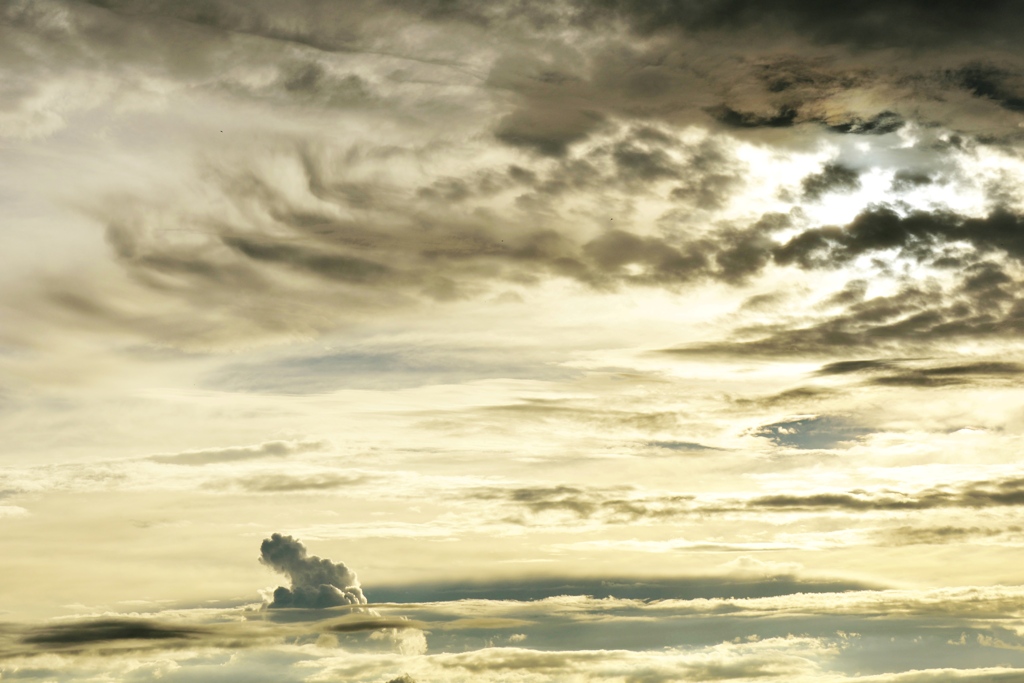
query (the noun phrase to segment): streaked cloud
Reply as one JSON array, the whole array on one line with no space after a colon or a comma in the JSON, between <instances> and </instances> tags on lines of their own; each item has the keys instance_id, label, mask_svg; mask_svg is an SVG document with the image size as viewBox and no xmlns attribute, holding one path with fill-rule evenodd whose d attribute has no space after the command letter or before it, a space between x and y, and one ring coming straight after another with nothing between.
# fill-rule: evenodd
<instances>
[{"instance_id":1,"label":"streaked cloud","mask_svg":"<svg viewBox=\"0 0 1024 683\"><path fill-rule=\"evenodd\" d=\"M14 0L0 7L0 252L0 428L3 432L0 675L5 679L79 681L354 681L365 683L514 679L522 683L758 680L890 683L1018 681L1024 668L1019 582L1022 416L1024 238L1024 55L1018 47L1024 14L1008 0L827 4L796 0L554 0L349 0Z\"/></svg>"},{"instance_id":2,"label":"streaked cloud","mask_svg":"<svg viewBox=\"0 0 1024 683\"><path fill-rule=\"evenodd\" d=\"M314 451L320 451L330 448L329 444L319 441L270 441L258 445L234 448L214 449L195 451L174 454L150 456L150 460L164 464L191 465L204 465L214 463L222 463L268 457L282 457Z\"/></svg>"}]
</instances>

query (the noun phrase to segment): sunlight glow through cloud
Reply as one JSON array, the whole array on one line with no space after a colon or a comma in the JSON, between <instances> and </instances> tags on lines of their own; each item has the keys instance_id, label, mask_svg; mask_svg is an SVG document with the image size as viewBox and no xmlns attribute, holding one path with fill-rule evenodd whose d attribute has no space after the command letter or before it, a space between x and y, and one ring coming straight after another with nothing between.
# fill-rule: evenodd
<instances>
[{"instance_id":1,"label":"sunlight glow through cloud","mask_svg":"<svg viewBox=\"0 0 1024 683\"><path fill-rule=\"evenodd\" d=\"M3 431L0 678L74 683L165 681L635 683L760 680L790 683L986 683L1024 680L1024 598L1020 586L1024 493L1024 346L1023 11L1010 0L832 4L778 0L557 1L271 0L17 0L0 5L0 253L0 427Z\"/></svg>"}]
</instances>

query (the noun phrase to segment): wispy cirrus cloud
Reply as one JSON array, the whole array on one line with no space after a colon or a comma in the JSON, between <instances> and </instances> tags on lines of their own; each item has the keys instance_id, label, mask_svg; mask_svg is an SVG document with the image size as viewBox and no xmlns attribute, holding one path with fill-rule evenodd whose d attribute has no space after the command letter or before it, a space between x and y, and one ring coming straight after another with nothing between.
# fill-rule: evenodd
<instances>
[{"instance_id":1,"label":"wispy cirrus cloud","mask_svg":"<svg viewBox=\"0 0 1024 683\"><path fill-rule=\"evenodd\" d=\"M151 461L164 464L199 466L217 463L223 463L270 457L284 457L292 455L327 450L331 445L323 441L305 440L307 441L270 441L251 446L201 450L170 454L150 456Z\"/></svg>"}]
</instances>

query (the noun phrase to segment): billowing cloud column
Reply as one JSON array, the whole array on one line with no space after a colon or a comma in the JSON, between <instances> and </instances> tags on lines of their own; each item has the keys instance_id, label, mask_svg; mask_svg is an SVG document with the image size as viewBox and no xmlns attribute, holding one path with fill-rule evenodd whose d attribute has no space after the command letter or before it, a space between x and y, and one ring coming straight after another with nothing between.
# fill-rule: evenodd
<instances>
[{"instance_id":1,"label":"billowing cloud column","mask_svg":"<svg viewBox=\"0 0 1024 683\"><path fill-rule=\"evenodd\" d=\"M308 555L304 545L292 537L274 533L271 537L262 541L260 562L278 572L288 575L291 581L291 588L280 586L274 591L271 608L288 607L325 608L343 605L366 604L366 599L360 587L356 574L342 563L335 563L330 560Z\"/></svg>"}]
</instances>

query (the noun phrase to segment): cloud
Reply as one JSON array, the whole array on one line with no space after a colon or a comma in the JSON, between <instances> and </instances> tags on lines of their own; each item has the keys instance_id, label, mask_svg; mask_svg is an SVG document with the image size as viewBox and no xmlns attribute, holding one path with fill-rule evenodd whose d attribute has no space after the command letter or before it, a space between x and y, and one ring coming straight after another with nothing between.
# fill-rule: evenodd
<instances>
[{"instance_id":1,"label":"cloud","mask_svg":"<svg viewBox=\"0 0 1024 683\"><path fill-rule=\"evenodd\" d=\"M453 605L465 600L514 601L534 602L566 596L587 596L595 600L615 599L645 601L714 599L734 597L740 599L799 594L828 593L868 589L867 583L838 579L797 577L788 565L783 572L766 565L760 566L758 575L732 573L724 575L653 577L608 576L596 578L566 576L542 577L524 577L513 580L431 582L378 586L374 591L380 602L409 603L435 603ZM507 623L508 628L517 624Z\"/></svg>"},{"instance_id":2,"label":"cloud","mask_svg":"<svg viewBox=\"0 0 1024 683\"><path fill-rule=\"evenodd\" d=\"M892 190L895 192L903 192L918 187L929 185L934 183L934 179L925 172L902 169L897 171L894 175L892 183Z\"/></svg>"},{"instance_id":3,"label":"cloud","mask_svg":"<svg viewBox=\"0 0 1024 683\"><path fill-rule=\"evenodd\" d=\"M223 0L216 0L208 3L191 0L184 2L168 2L157 0L140 4L121 0L96 0L89 3L101 7L125 20L145 26L171 18L204 32L244 34L276 41L293 43L327 51L347 48L358 34L359 19L364 17L358 2L353 3L353 11L344 25L335 25L334 20L341 18L322 3L289 2L282 6L264 2L257 2L245 7L239 7ZM294 12L304 8L306 12Z\"/></svg>"},{"instance_id":4,"label":"cloud","mask_svg":"<svg viewBox=\"0 0 1024 683\"><path fill-rule=\"evenodd\" d=\"M530 149L542 155L557 157L565 156L571 144L584 139L602 123L602 116L596 112L585 110L567 111L559 107L544 108L536 106L530 109L524 109L513 112L501 120L495 132L495 138L509 145Z\"/></svg>"},{"instance_id":5,"label":"cloud","mask_svg":"<svg viewBox=\"0 0 1024 683\"><path fill-rule=\"evenodd\" d=\"M816 416L779 422L762 426L751 432L756 436L766 438L778 446L806 449L832 449L854 441L870 433L870 429L855 425L845 418L832 416Z\"/></svg>"},{"instance_id":6,"label":"cloud","mask_svg":"<svg viewBox=\"0 0 1024 683\"><path fill-rule=\"evenodd\" d=\"M800 228L779 212L715 225L713 230L651 229L638 222L609 220L641 195L668 202L662 221L686 214L685 208L720 211L757 175L736 153L730 135L713 133L696 140L664 122L609 120L585 144L569 145L553 159L463 163L458 174L386 174L388 181L367 182L376 167L413 167L425 154L440 161L455 153L449 148L430 150L382 141L323 145L297 134L271 134L258 145L209 155L189 171L205 178L201 197L184 189L146 194L139 191L91 199L89 212L105 228L107 243L126 280L84 283L75 275L53 278L38 294L57 316L71 316L90 326L104 326L171 345L202 348L262 338L312 336L368 315L401 311L432 301L451 301L493 295L495 288L536 284L553 278L575 280L600 291L631 286L677 289L717 280L741 286L773 265L812 270L833 270L866 255L897 248L902 256L937 265L966 241L975 249L965 265L975 263L980 256L1024 253L1013 237L1019 218L1007 208L977 219L940 211L903 215L882 206L864 212L849 225ZM857 171L837 161L804 179L803 190L809 200L857 185ZM600 198L617 197L600 204L607 214L597 228L589 217L568 219L573 197ZM972 286L998 288L992 277L972 280ZM871 128L870 117L856 125Z\"/></svg>"},{"instance_id":7,"label":"cloud","mask_svg":"<svg viewBox=\"0 0 1024 683\"><path fill-rule=\"evenodd\" d=\"M1024 84L1015 70L1005 69L990 63L974 63L965 66L949 74L952 80L958 85L971 92L974 96L994 101L1002 108L1015 112L1024 112Z\"/></svg>"},{"instance_id":8,"label":"cloud","mask_svg":"<svg viewBox=\"0 0 1024 683\"><path fill-rule=\"evenodd\" d=\"M884 135L895 132L903 127L906 123L901 116L891 111L883 111L867 119L855 118L851 120L837 123L828 124L829 129L840 133L860 135ZM918 176L910 176L905 178L912 184L925 184L916 181L920 180Z\"/></svg>"},{"instance_id":9,"label":"cloud","mask_svg":"<svg viewBox=\"0 0 1024 683\"><path fill-rule=\"evenodd\" d=\"M680 414L674 411L660 410L647 412L626 410L604 409L590 405L578 405L577 401L567 399L527 398L516 403L493 405L472 409L453 418L452 410L444 409L425 410L419 413L423 420L421 424L429 429L459 431L467 428L465 413L472 416L474 425L486 424L504 429L526 425L588 425L600 428L606 433L619 432L628 438L659 436L667 432L674 432L679 428Z\"/></svg>"},{"instance_id":10,"label":"cloud","mask_svg":"<svg viewBox=\"0 0 1024 683\"><path fill-rule=\"evenodd\" d=\"M516 579L494 583L412 584L400 599L413 601L380 609L401 609L410 619L364 613L287 623L263 619L241 610L175 610L175 620L146 617L90 619L60 625L68 632L96 632L85 641L65 637L28 642L25 637L44 633L48 627L9 627L1 635L22 649L4 647L2 669L6 678L39 677L43 667L52 668L47 677L71 681L94 679L99 669L111 673L129 665L127 681L153 679L156 662L175 663L164 671L171 681L209 680L213 675L249 680L272 673L277 681L298 667L307 675L373 682L396 679L396 663L421 679L445 677L462 682L486 672L516 671L524 680L539 681L561 670L596 678L622 677L627 671L638 680L704 680L769 674L800 682L820 680L823 669L868 672L867 661L886 656L886 671L957 665L991 647L1010 648L1000 653L1019 665L1013 654L1022 641L1006 624L1006 613L1019 609L1023 597L1018 586L969 586L928 590L880 590L849 582L798 579L787 573L774 575L772 563L740 562L748 572L719 576L642 579L634 577ZM422 628L430 629L432 655L423 648L404 649L402 637L423 638ZM143 623L156 628L139 637L140 629L105 628L106 623ZM345 638L344 649L319 633ZM61 658L32 659L44 652L59 652ZM949 671L951 677L974 674L964 668ZM173 628L190 635L162 637ZM537 649L522 648L521 643L538 641ZM513 647L479 646L481 641Z\"/></svg>"},{"instance_id":11,"label":"cloud","mask_svg":"<svg viewBox=\"0 0 1024 683\"><path fill-rule=\"evenodd\" d=\"M454 41L478 37L479 22L501 22L506 31L487 58L474 53L487 78L463 87L463 97L479 105L480 125L508 144L543 155L448 165L457 148L488 149L476 133L427 150L407 140L375 139L347 145L322 143L314 132L266 134L259 144L206 155L190 173L203 175L203 193L167 188L150 193L126 190L92 198L92 216L106 227L108 244L135 295L127 296L109 283L86 287L70 274L45 292L49 307L173 344L202 346L222 337L313 335L369 312L404 309L430 299L444 301L481 296L500 283L569 278L600 288L640 285L674 288L717 279L739 284L771 264L844 263L839 249L774 249L771 229L719 228L701 236L616 222L616 229L598 232L555 201L570 196L660 197L704 211L721 210L752 177L750 169L730 152L733 131L766 128L813 139L832 134L892 132L911 112L849 110L851 88L886 96L895 84L911 82L921 91L956 89L964 98L979 98L960 84L966 77L980 93L998 92L977 84L998 81L991 72L952 64L953 82L937 64L908 64L906 71L927 67L927 74L844 68L837 59L782 55L753 46L716 39L716 66L694 67L688 42L650 35L632 46L609 39L524 55L526 34L510 5L484 11L461 4L442 15L417 3L399 3L384 12L400 26L417 18L456 31ZM382 77L371 65L396 58L398 46L369 48L361 34L373 7L356 2L342 30L331 21L338 11L323 3L288 3L297 19L276 5L215 2L206 7L116 3L100 8L67 5L68 23L83 30L67 31L79 52L97 51L95 70L130 62L192 92L216 86L239 98L210 67L231 55L231 78L254 92L275 91L267 106L328 106L314 97L350 92L381 99L381 118L404 108L386 104L388 98L444 99ZM804 180L808 199L855 185L857 172L837 161ZM716 117L729 125L700 142L679 134L690 124L712 125ZM382 167L414 168L420 161L445 168L442 173L374 174ZM152 305L160 299L193 308L188 325L167 320L175 307ZM420 44L421 60L441 68L444 50ZM425 106L418 133L446 128ZM186 39L198 46L192 61L171 48ZM100 39L109 32L129 42L119 53ZM778 17L818 16L792 3ZM163 315L138 315L112 302L128 302ZM146 51L132 29L163 50ZM643 14L624 5L607 13ZM678 6L669 15L705 12ZM946 153L931 149L926 167ZM924 171L900 169L907 181ZM20 31L31 32L34 20L23 19ZM533 28L558 33L557 22ZM306 48L284 50L289 41ZM246 71L248 56L260 60Z\"/></svg>"},{"instance_id":12,"label":"cloud","mask_svg":"<svg viewBox=\"0 0 1024 683\"><path fill-rule=\"evenodd\" d=\"M87 658L101 655L104 662L115 664L119 656L176 658L175 652L189 652L201 647L209 656L219 657L218 652L265 652L286 647L288 643L313 643L326 634L343 638L348 646L365 651L400 650L421 640L420 629L428 627L427 623L398 616L386 616L368 609L338 617L338 611L296 610L284 618L266 619L259 616L253 605L234 608L204 608L168 609L144 615L111 614L98 618L64 619L44 625L5 625L0 631L0 669L6 678L19 669L18 663L36 655L55 652L70 658L79 655ZM523 627L524 620L476 620L471 624L460 624L458 619L437 624L439 628L454 630L473 628L478 632L495 628Z\"/></svg>"},{"instance_id":13,"label":"cloud","mask_svg":"<svg viewBox=\"0 0 1024 683\"><path fill-rule=\"evenodd\" d=\"M1024 302L1009 283L1017 283L1017 277L1006 274L1017 270L985 263L965 265L945 283L936 278L916 282L903 278L896 293L841 304L841 311L779 320L742 329L741 341L715 341L665 349L666 353L684 355L714 355L753 354L765 356L814 356L886 351L902 355L927 353L934 344L956 340L987 340L1012 339L1024 325ZM948 384L956 373L945 375Z\"/></svg>"},{"instance_id":14,"label":"cloud","mask_svg":"<svg viewBox=\"0 0 1024 683\"><path fill-rule=\"evenodd\" d=\"M205 634L206 630L190 627L186 628L169 626L152 620L121 618L108 618L41 627L29 631L22 639L23 643L31 645L60 646L79 646L119 641L142 640L146 641L196 638Z\"/></svg>"},{"instance_id":15,"label":"cloud","mask_svg":"<svg viewBox=\"0 0 1024 683\"><path fill-rule=\"evenodd\" d=\"M424 625L419 622L415 622L402 618L369 618L361 617L356 619L333 622L328 628L333 633L345 633L386 629L421 629Z\"/></svg>"},{"instance_id":16,"label":"cloud","mask_svg":"<svg viewBox=\"0 0 1024 683\"><path fill-rule=\"evenodd\" d=\"M199 466L208 464L223 463L269 457L285 457L297 454L326 450L331 445L323 441L305 440L307 441L271 441L251 446L191 451L173 454L151 456L149 460L164 464Z\"/></svg>"},{"instance_id":17,"label":"cloud","mask_svg":"<svg viewBox=\"0 0 1024 683\"><path fill-rule=\"evenodd\" d=\"M659 524L671 521L718 516L729 518L739 515L762 515L767 512L782 513L850 513L901 512L909 514L932 510L987 510L1024 506L1024 477L1011 476L997 479L951 483L918 489L864 488L724 496L707 496L696 494L646 492L632 487L590 487L563 485L480 489L470 494L473 499L500 501L510 510L501 518L503 522L523 526L541 526L573 520L586 520L599 525ZM816 438L834 445L839 435L826 432L809 437L812 443ZM692 542L687 547L725 547L721 544ZM804 442L805 446L820 448L825 447Z\"/></svg>"},{"instance_id":18,"label":"cloud","mask_svg":"<svg viewBox=\"0 0 1024 683\"><path fill-rule=\"evenodd\" d=\"M695 442L681 441L647 441L644 445L650 447L680 452L690 452L717 451L722 449Z\"/></svg>"},{"instance_id":19,"label":"cloud","mask_svg":"<svg viewBox=\"0 0 1024 683\"><path fill-rule=\"evenodd\" d=\"M858 373L868 371L889 369L893 366L893 362L885 360L871 359L859 360L836 361L822 366L816 373L820 375L843 375L853 373Z\"/></svg>"},{"instance_id":20,"label":"cloud","mask_svg":"<svg viewBox=\"0 0 1024 683\"><path fill-rule=\"evenodd\" d=\"M860 187L859 175L855 170L837 163L830 163L825 166L821 172L807 176L801 182L804 199L817 200L827 193L832 192L850 192Z\"/></svg>"},{"instance_id":21,"label":"cloud","mask_svg":"<svg viewBox=\"0 0 1024 683\"><path fill-rule=\"evenodd\" d=\"M850 583L798 579L786 559L837 567L858 543L913 545L954 556L944 539L993 544L957 576L980 575L1008 555L1020 532L998 528L1024 501L1018 476L929 485L911 477L882 485L878 464L923 464L964 398L946 386L998 388L984 438L956 436L992 466L1014 447L1018 416L1003 398L1023 371L1013 346L1024 329L1024 224L1018 178L1024 93L1020 8L1007 0L836 3L739 0L374 0L16 0L0 8L0 129L14 225L3 245L32 252L32 274L10 278L14 318L3 332L31 349L3 347L4 421L46 466L11 470L14 491L42 493L16 542L36 546L77 501L51 493L100 489L115 496L83 523L147 501L127 531L201 552L212 534L237 534L242 499L270 510L303 499L288 524L307 525L329 496L367 518L324 528L369 539L391 576L406 576L415 545L424 580L443 575L454 551L501 550L475 583L425 584L373 595L465 599L472 603L409 607L470 616L457 626L369 611L355 572L278 533L263 541L261 562L284 577L268 612L222 615L231 625L108 617L9 631L23 649L174 650L163 662L80 676L88 680L330 679L366 682L477 678L603 678L633 682L743 678L813 681L881 670L841 659L846 637L784 638L874 620L885 638L906 634L899 596L883 595L852 619L829 610ZM330 446L307 438L164 454L150 445L194 415L224 415L223 434L262 421L293 422L299 419L344 433L362 461L394 460L399 484L365 487L383 475L292 462ZM625 556L660 548L643 571L697 571L721 553L759 552L742 564L765 576L652 580L607 574ZM708 612L682 627L656 609L566 598L543 605L481 606L509 596L531 600L588 594L656 601L689 596L720 600L676 609ZM149 461L84 462L126 435L104 427L128 397L143 396L130 437ZM873 667L945 666L929 649L900 638L859 648ZM197 490L218 493L204 538L180 531L166 514ZM730 368L682 366L637 349L666 344L673 333L706 343L675 351L730 355ZM862 571L915 573L918 553L879 546L858 556ZM856 410L937 397L887 435ZM381 629L407 635L403 658L329 646L341 637L391 647ZM506 566L586 572L586 577L486 581ZM536 610L544 619L483 620L487 609ZM962 616L918 627L943 643ZM786 610L826 588L813 619ZM727 599L774 592L787 599L750 607ZM238 651L254 641L267 645L268 665ZM169 596L204 593L179 581L160 585ZM20 670L22 678L73 680L78 676ZM139 346L209 352L137 355ZM747 635L780 639L768 645L726 642ZM951 465L973 455L947 450L938 458ZM61 465L54 449L71 452L81 465ZM242 391L246 410L222 410ZM397 485L424 505L393 498ZM758 353L794 361L759 364ZM994 661L973 651L962 664ZM94 588L72 600L96 604Z\"/></svg>"},{"instance_id":22,"label":"cloud","mask_svg":"<svg viewBox=\"0 0 1024 683\"><path fill-rule=\"evenodd\" d=\"M783 128L793 126L798 112L790 108L781 108L774 114L764 115L748 112L739 112L725 105L708 108L708 113L716 120L727 126L735 128Z\"/></svg>"},{"instance_id":23,"label":"cloud","mask_svg":"<svg viewBox=\"0 0 1024 683\"><path fill-rule=\"evenodd\" d=\"M943 366L903 369L899 372L879 375L871 378L869 383L881 386L899 386L922 387L945 386L969 383L977 383L983 380L994 381L1002 379L1011 379L1024 373L1024 364L999 361L988 361Z\"/></svg>"},{"instance_id":24,"label":"cloud","mask_svg":"<svg viewBox=\"0 0 1024 683\"><path fill-rule=\"evenodd\" d=\"M340 475L323 473L304 476L280 473L249 476L230 482L246 491L256 493L287 493L299 491L332 491L359 486L373 477L362 474Z\"/></svg>"},{"instance_id":25,"label":"cloud","mask_svg":"<svg viewBox=\"0 0 1024 683\"><path fill-rule=\"evenodd\" d=\"M629 487L598 488L562 485L508 488L481 489L472 494L474 498L485 500L499 500L507 502L517 513L505 521L525 525L538 523L551 515L566 516L577 519L593 519L612 524L624 524L655 520L668 520L694 513L696 496L684 494L672 495L645 495L634 491ZM524 517L523 512L530 513Z\"/></svg>"},{"instance_id":26,"label":"cloud","mask_svg":"<svg viewBox=\"0 0 1024 683\"><path fill-rule=\"evenodd\" d=\"M456 348L432 349L425 346L391 350L380 345L367 349L346 349L327 354L288 357L257 362L229 363L208 374L204 383L215 388L256 393L299 394L322 393L346 389L383 390L456 383L492 378L532 378L566 379L579 373L544 362L545 358L529 357L522 354L503 353L493 348Z\"/></svg>"},{"instance_id":27,"label":"cloud","mask_svg":"<svg viewBox=\"0 0 1024 683\"><path fill-rule=\"evenodd\" d=\"M780 494L753 498L745 505L751 509L803 510L825 509L857 511L873 511L924 510L950 508L982 509L1024 505L1024 477L1008 477L1000 479L959 483L909 492L887 490L877 491L858 490L846 492L835 492L804 494Z\"/></svg>"},{"instance_id":28,"label":"cloud","mask_svg":"<svg viewBox=\"0 0 1024 683\"><path fill-rule=\"evenodd\" d=\"M698 681L784 677L788 680L806 680L802 676L812 676L820 671L804 655L809 650L824 649L826 643L816 639L804 638L787 641L783 638L769 640L690 649L686 651L668 647L662 657L652 658L648 653L619 649L540 651L514 647L493 648L439 657L437 662L445 669L463 669L473 676L499 676L514 672L527 680L548 680L553 676L562 677L582 674L590 678L619 678L630 683L668 683L672 681Z\"/></svg>"},{"instance_id":29,"label":"cloud","mask_svg":"<svg viewBox=\"0 0 1024 683\"><path fill-rule=\"evenodd\" d=\"M955 1L890 3L883 0L873 0L855 5L820 5L809 0L784 0L767 6L754 0L714 0L699 3L680 1L651 5L623 0L610 0L592 5L576 2L582 17L610 15L628 19L637 31L644 33L678 29L700 32L740 31L757 26L763 33L770 27L770 33L802 34L819 43L845 44L861 47L906 47L942 49L951 42L984 44L988 41L1007 41L1022 24L1011 0L986 0L982 8L965 6Z\"/></svg>"},{"instance_id":30,"label":"cloud","mask_svg":"<svg viewBox=\"0 0 1024 683\"><path fill-rule=\"evenodd\" d=\"M314 556L308 556L304 544L291 537L275 533L262 542L260 562L271 569L287 575L291 582L291 588L280 586L274 591L270 608L283 608L290 607L319 609L338 606L367 604L355 573L342 563L336 563Z\"/></svg>"},{"instance_id":31,"label":"cloud","mask_svg":"<svg viewBox=\"0 0 1024 683\"><path fill-rule=\"evenodd\" d=\"M677 174L687 180L673 191L703 206L715 206L739 180L737 164L707 141L691 148L672 138L668 144L647 130L627 128L614 140L533 180L534 194L515 199L528 205L507 212L457 210L448 198L454 192L468 200L473 192L490 193L475 182L448 179L446 189L438 186L377 188L380 197L367 212L350 190L343 171L322 151L309 149L281 150L301 179L299 186L283 187L273 178L284 166L263 172L226 167L209 170L214 186L240 214L252 216L246 225L233 225L230 216L192 215L187 220L197 226L194 240L185 241L158 225L142 205L98 208L114 253L124 268L160 289L186 295L198 288L226 286L290 297L300 275L343 290L372 307L411 305L418 297L449 299L468 296L488 280L511 281L548 276L569 277L600 288L629 283L671 286L696 281L710 273L711 264L703 254L712 245L667 239L614 228L595 235L576 234L529 209L528 202L541 202L584 184L597 191L626 183L643 189L654 175L670 182ZM182 209L162 205L160 215L178 214ZM685 159L671 160L663 148L672 149ZM643 273L630 273L638 265Z\"/></svg>"},{"instance_id":32,"label":"cloud","mask_svg":"<svg viewBox=\"0 0 1024 683\"><path fill-rule=\"evenodd\" d=\"M566 517L578 520L591 520L605 524L621 524L661 522L699 513L697 497L691 494L645 494L626 486L603 488L563 485L479 489L469 495L474 499L504 501L514 512L503 521L524 526L541 525Z\"/></svg>"},{"instance_id":33,"label":"cloud","mask_svg":"<svg viewBox=\"0 0 1024 683\"><path fill-rule=\"evenodd\" d=\"M1002 528L972 526L968 527L951 525L924 527L917 527L905 525L880 532L879 537L886 543L893 546L916 545L940 545L982 542L986 539L996 539L1010 537L1019 537L1024 528L1015 525Z\"/></svg>"},{"instance_id":34,"label":"cloud","mask_svg":"<svg viewBox=\"0 0 1024 683\"><path fill-rule=\"evenodd\" d=\"M781 264L795 263L805 268L835 267L865 254L890 249L898 249L908 257L920 262L929 262L942 256L940 248L949 243L968 243L979 254L1000 252L1017 261L1024 259L1024 240L1021 229L1022 217L1007 209L998 208L981 218L959 216L953 213L916 211L903 216L891 208L883 206L864 210L845 228L830 227L816 228L802 232L775 250L774 259Z\"/></svg>"},{"instance_id":35,"label":"cloud","mask_svg":"<svg viewBox=\"0 0 1024 683\"><path fill-rule=\"evenodd\" d=\"M777 393L752 398L748 397L737 398L733 401L738 405L771 408L804 404L818 406L822 400L837 395L836 391L824 388L809 386L790 388Z\"/></svg>"}]
</instances>

